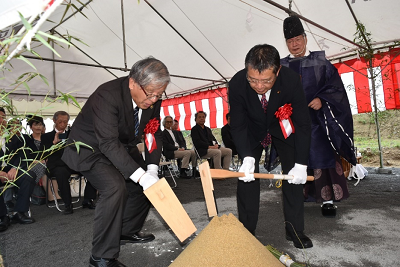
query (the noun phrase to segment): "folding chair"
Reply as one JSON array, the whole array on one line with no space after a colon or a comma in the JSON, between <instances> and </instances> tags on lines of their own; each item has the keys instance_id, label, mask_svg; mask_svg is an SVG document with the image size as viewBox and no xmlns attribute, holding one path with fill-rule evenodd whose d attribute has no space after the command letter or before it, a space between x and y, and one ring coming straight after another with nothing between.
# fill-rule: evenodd
<instances>
[{"instance_id":1,"label":"folding chair","mask_svg":"<svg viewBox=\"0 0 400 267\"><path fill-rule=\"evenodd\" d=\"M175 177L179 176L177 174L178 168L175 159L170 160L166 160L165 156L163 155L161 155L159 166L161 173L161 175L165 177L165 172L164 167L166 167L167 168L174 183L174 187L172 188L176 188L177 186L177 184L175 178Z\"/></svg>"},{"instance_id":2,"label":"folding chair","mask_svg":"<svg viewBox=\"0 0 400 267\"><path fill-rule=\"evenodd\" d=\"M50 200L49 199L48 194L46 191L46 204L48 208L53 208L55 207L58 211L62 212L63 210L60 209L60 206L64 205L64 203L59 203L57 196L55 187L54 180L56 180L56 177L47 177L46 186L48 192L49 187L50 191L54 201L54 205L50 204ZM79 190L78 195L76 200L71 202L72 204L77 203L79 202L82 195L82 179L85 179L83 175L79 174L71 174L70 179L71 182L73 178L79 182ZM72 209L77 209L82 207L80 206L79 207L75 207Z\"/></svg>"}]
</instances>

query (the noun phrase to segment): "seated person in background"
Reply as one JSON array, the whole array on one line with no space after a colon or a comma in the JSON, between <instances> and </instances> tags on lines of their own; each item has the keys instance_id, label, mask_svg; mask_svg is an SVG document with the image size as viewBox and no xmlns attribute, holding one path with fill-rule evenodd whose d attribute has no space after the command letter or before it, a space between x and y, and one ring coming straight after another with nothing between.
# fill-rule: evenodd
<instances>
[{"instance_id":1,"label":"seated person in background","mask_svg":"<svg viewBox=\"0 0 400 267\"><path fill-rule=\"evenodd\" d=\"M233 141L231 133L230 120L230 113L227 113L226 116L227 124L222 127L221 130L221 134L222 140L226 148L230 148L232 151L232 155L234 155L238 154L236 148L236 147Z\"/></svg>"},{"instance_id":2,"label":"seated person in background","mask_svg":"<svg viewBox=\"0 0 400 267\"><path fill-rule=\"evenodd\" d=\"M20 136L15 135L6 142L5 133L5 128L6 124L5 117L6 116L4 108L0 108L0 141L2 149L0 149L0 159L2 157L0 173L0 181L4 186L7 181L13 182L18 188L17 198L16 203L13 209L14 213L8 219L7 214L7 210L4 210L5 206L3 197L1 195L0 206L0 230L5 231L9 227L10 218L13 223L28 224L35 222L33 218L28 217L25 213L29 211L30 203L30 197L35 186L36 174L32 169L26 167L31 163L25 160L25 153L29 155L29 151L22 151L23 142ZM19 166L18 169L13 166Z\"/></svg>"},{"instance_id":3,"label":"seated person in background","mask_svg":"<svg viewBox=\"0 0 400 267\"><path fill-rule=\"evenodd\" d=\"M182 132L179 129L179 124L178 120L174 119L173 123L172 130L176 131L177 141L180 144L182 144L182 147L186 149L187 149L187 147L185 139Z\"/></svg>"},{"instance_id":4,"label":"seated person in background","mask_svg":"<svg viewBox=\"0 0 400 267\"><path fill-rule=\"evenodd\" d=\"M203 111L198 111L195 115L196 124L191 130L191 136L194 146L198 153L201 158L212 158L213 160L214 168L218 169L222 168L228 170L230 165L232 154L232 150L228 148L221 147L212 133L210 128L205 125L206 113ZM221 166L221 161L223 158L223 166Z\"/></svg>"},{"instance_id":5,"label":"seated person in background","mask_svg":"<svg viewBox=\"0 0 400 267\"><path fill-rule=\"evenodd\" d=\"M173 130L172 129L173 120L171 116L166 116L162 122L164 127L163 136L163 153L167 159L172 159L177 158L182 160L180 171L180 178L189 178L186 172L188 169L190 159L192 162L192 167L194 171L196 167L197 158L194 150L186 150L186 143L178 142L178 137L177 131ZM192 172L195 174L195 171Z\"/></svg>"},{"instance_id":6,"label":"seated person in background","mask_svg":"<svg viewBox=\"0 0 400 267\"><path fill-rule=\"evenodd\" d=\"M73 209L71 191L69 181L71 174L76 173L68 167L61 159L64 149L64 148L55 152L47 158L47 167L50 174L48 177L55 177L57 181L60 194L65 206L64 214L73 214ZM55 126L53 131L43 134L41 138L45 149L51 148L51 146L67 139L70 132L67 127L70 116L66 111L57 111L52 118ZM96 197L96 190L88 181L84 191L84 199L82 204L83 208L95 209L93 201Z\"/></svg>"}]
</instances>

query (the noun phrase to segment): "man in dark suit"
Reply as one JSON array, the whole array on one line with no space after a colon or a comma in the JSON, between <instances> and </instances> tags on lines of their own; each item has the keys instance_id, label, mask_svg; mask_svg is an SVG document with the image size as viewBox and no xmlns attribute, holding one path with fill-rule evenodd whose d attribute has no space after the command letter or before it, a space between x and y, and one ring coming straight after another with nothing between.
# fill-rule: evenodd
<instances>
[{"instance_id":1,"label":"man in dark suit","mask_svg":"<svg viewBox=\"0 0 400 267\"><path fill-rule=\"evenodd\" d=\"M232 155L236 155L238 154L236 148L235 144L234 144L231 132L230 119L230 113L227 113L226 116L227 124L222 127L221 130L221 134L222 140L225 146L226 147L231 149L232 151Z\"/></svg>"},{"instance_id":2,"label":"man in dark suit","mask_svg":"<svg viewBox=\"0 0 400 267\"><path fill-rule=\"evenodd\" d=\"M254 179L254 172L259 172L259 162L263 149L270 144L272 137L272 144L279 154L283 172L295 177L290 181L284 181L282 186L284 215L286 226L286 238L293 241L295 247L302 248L312 247L312 242L304 233L304 218L303 185L306 181L306 173L310 142L311 125L306 102L299 75L287 68L280 66L280 59L278 51L271 45L257 45L250 50L246 56L244 69L235 74L229 84L229 94L232 134L238 152L243 158L243 163L239 171L246 173L245 177L239 178L237 196L239 219L250 232L255 234L258 217L260 196L260 183L258 179ZM293 124L286 125L280 116L285 109ZM281 128L281 122L285 127Z\"/></svg>"},{"instance_id":3,"label":"man in dark suit","mask_svg":"<svg viewBox=\"0 0 400 267\"><path fill-rule=\"evenodd\" d=\"M179 130L179 124L178 120L174 119L173 123L172 130L176 131L177 138L177 142L182 145L183 148L187 149L186 141L183 135L182 131Z\"/></svg>"},{"instance_id":4,"label":"man in dark suit","mask_svg":"<svg viewBox=\"0 0 400 267\"><path fill-rule=\"evenodd\" d=\"M46 165L48 169L50 177L54 177L56 178L61 197L64 203L65 207L63 214L67 215L73 213L73 209L70 185L69 181L71 174L75 172L67 166L61 158L63 154L64 149L59 149L61 150L54 151L48 158ZM57 111L53 116L54 130L50 132L46 133L41 136L41 142L45 149L47 149L56 144L64 141L68 138L70 131L67 127L70 116L66 111ZM95 209L93 201L96 197L96 191L88 181L85 188L84 193L83 208Z\"/></svg>"},{"instance_id":5,"label":"man in dark suit","mask_svg":"<svg viewBox=\"0 0 400 267\"><path fill-rule=\"evenodd\" d=\"M179 140L177 131L173 130L172 129L173 120L171 116L166 116L163 120L164 131L163 132L163 153L167 159L173 159L177 158L182 160L180 171L180 178L190 178L187 173L189 166L189 162L191 159L193 171L196 167L197 158L194 150L186 150L186 144ZM192 172L195 174L195 171Z\"/></svg>"},{"instance_id":6,"label":"man in dark suit","mask_svg":"<svg viewBox=\"0 0 400 267\"><path fill-rule=\"evenodd\" d=\"M155 58L149 57L135 63L131 69L129 76L116 79L103 84L90 96L74 123L68 142L79 141L91 147L80 146L79 153L74 145L68 146L65 150L62 158L70 168L80 172L86 177L99 192L99 198L95 212L92 248L92 254L90 258L90 266L125 266L117 260L120 249L120 241L136 243L152 241L155 237L151 234L147 235L140 233L146 217L150 208L150 202L142 192L158 181L158 165L161 157L162 141L162 135L159 125L161 98L170 80L169 72L164 64ZM146 143L144 160L137 147L145 133Z\"/></svg>"},{"instance_id":7,"label":"man in dark suit","mask_svg":"<svg viewBox=\"0 0 400 267\"><path fill-rule=\"evenodd\" d=\"M191 136L193 143L194 147L196 148L197 152L201 158L212 158L215 169L224 169L228 170L229 168L232 156L232 152L230 148L221 147L215 137L212 133L210 128L205 125L206 113L203 111L198 111L195 115L196 124L191 130ZM223 165L220 164L223 159Z\"/></svg>"}]
</instances>

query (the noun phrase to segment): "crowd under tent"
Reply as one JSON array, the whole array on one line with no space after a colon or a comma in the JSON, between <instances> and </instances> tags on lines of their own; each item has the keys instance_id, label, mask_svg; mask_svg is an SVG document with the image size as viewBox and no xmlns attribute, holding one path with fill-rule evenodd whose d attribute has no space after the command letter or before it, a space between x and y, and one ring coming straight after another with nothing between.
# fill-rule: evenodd
<instances>
[{"instance_id":1,"label":"crowd under tent","mask_svg":"<svg viewBox=\"0 0 400 267\"><path fill-rule=\"evenodd\" d=\"M44 46L34 47L41 59L29 53L23 53L49 81L49 86L36 78L29 83L31 92L28 96L25 88L14 90L11 84L23 73L35 70L23 61L13 59L11 71L3 71L4 79L0 80L0 88L12 92L11 96L20 113L36 111L38 106L47 106L42 101L46 95L57 95L61 92L70 93L82 104L99 85L114 78L127 75L130 68L135 62L150 55L163 61L169 69L172 79L166 91L167 97L163 104L162 116L171 115L179 119L181 129L187 129L194 124L193 114L199 110L208 111L207 124L213 128L222 126L229 108L227 102L228 82L233 75L244 67L244 58L249 49L257 44L266 43L273 44L284 58L288 53L283 34L283 21L291 11L298 14L302 21L308 37L308 50L324 50L328 59L336 64L348 91L353 113L369 112L372 108L369 96L370 81L366 77L365 64L356 51L363 49L373 49L379 62L374 67L378 74L377 93L383 101L379 109L400 108L398 89L399 53L396 49L400 40L398 12L400 5L398 0L218 0L172 0L112 1L102 0L76 1L63 1L72 2L80 11L70 8L64 17L65 5L59 5L39 30L61 37L69 35L81 40L71 39L72 47L54 45L54 49L62 56L57 56ZM43 0L0 0L0 40L9 37L12 32L22 27L17 11L29 18L35 5ZM353 40L357 30L356 21L360 21L371 39L371 47ZM75 116L79 110L70 106L63 108ZM54 109L45 109L39 113L45 116L51 116ZM391 71L389 83L386 71Z\"/></svg>"}]
</instances>

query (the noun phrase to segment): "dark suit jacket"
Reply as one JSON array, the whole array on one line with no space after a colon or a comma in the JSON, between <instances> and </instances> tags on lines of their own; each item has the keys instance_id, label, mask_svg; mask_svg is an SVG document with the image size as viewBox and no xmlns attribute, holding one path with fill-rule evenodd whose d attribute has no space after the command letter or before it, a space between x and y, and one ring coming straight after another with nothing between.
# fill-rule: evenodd
<instances>
[{"instance_id":1,"label":"dark suit jacket","mask_svg":"<svg viewBox=\"0 0 400 267\"><path fill-rule=\"evenodd\" d=\"M38 160L42 157L42 153L34 153L39 152L43 150L42 144L38 149L34 143L33 136L24 134L21 136L15 135L9 139L6 145L6 153L0 148L0 157L2 157L6 154L9 155L9 160L6 158L7 166L4 166L3 171L7 172L14 167L18 167L22 169L27 170L29 166L32 162L31 160Z\"/></svg>"},{"instance_id":2,"label":"dark suit jacket","mask_svg":"<svg viewBox=\"0 0 400 267\"><path fill-rule=\"evenodd\" d=\"M183 133L180 131L178 130L174 132L176 133L175 137L177 138L177 142L178 142L180 148L184 148L187 149L187 147L185 139L183 136Z\"/></svg>"},{"instance_id":3,"label":"dark suit jacket","mask_svg":"<svg viewBox=\"0 0 400 267\"><path fill-rule=\"evenodd\" d=\"M79 114L74 123L69 137L68 142L79 141L91 146L92 149L81 146L78 154L74 145L65 148L62 160L72 169L79 171L89 171L95 162L101 162L114 165L123 175L127 180L140 166L139 161L141 157L136 145L141 142L141 138L144 129L150 119L155 118L159 121L161 101L157 101L152 107L142 111L138 136L135 136L135 124L134 113L130 91L128 84L128 77L122 77L103 84L91 95ZM147 164L158 164L161 156L162 142L162 137L160 128L158 128L155 137L158 148L151 153L149 153L145 145L145 156Z\"/></svg>"},{"instance_id":4,"label":"dark suit jacket","mask_svg":"<svg viewBox=\"0 0 400 267\"><path fill-rule=\"evenodd\" d=\"M236 155L237 153L236 147L233 141L232 135L231 132L231 128L229 124L225 124L221 129L221 134L222 140L225 146L226 147L231 149L232 151L232 155Z\"/></svg>"},{"instance_id":5,"label":"dark suit jacket","mask_svg":"<svg viewBox=\"0 0 400 267\"><path fill-rule=\"evenodd\" d=\"M53 169L58 166L62 166L66 165L62 159L61 158L63 154L64 150L65 149L61 149L56 151L48 157L47 163L47 167L50 171ZM53 131L46 133L41 136L42 145L45 149L49 149L53 144L53 142L56 132L54 129ZM70 131L66 131L65 134L66 138L68 138Z\"/></svg>"},{"instance_id":6,"label":"dark suit jacket","mask_svg":"<svg viewBox=\"0 0 400 267\"><path fill-rule=\"evenodd\" d=\"M241 70L233 77L229 83L229 97L231 121L231 132L238 152L242 157L253 156L252 152L266 136L268 128L272 138L273 144L277 150L282 164L282 169L286 173L292 168L295 163L307 165L309 152L311 125L306 101L302 87L299 75L293 71L287 68L282 66L279 74L272 89L267 110L267 114L265 114L258 95L250 86L246 78L246 70ZM295 132L285 139L275 114L279 107L290 103L294 111L291 117L294 125Z\"/></svg>"},{"instance_id":7,"label":"dark suit jacket","mask_svg":"<svg viewBox=\"0 0 400 267\"><path fill-rule=\"evenodd\" d=\"M162 133L163 139L163 153L167 159L171 159L175 158L174 151L178 150L178 147L175 147L175 143L170 134L165 128ZM177 131L173 131L175 130L172 131L177 142L179 146L180 148L181 146L177 139Z\"/></svg>"},{"instance_id":8,"label":"dark suit jacket","mask_svg":"<svg viewBox=\"0 0 400 267\"><path fill-rule=\"evenodd\" d=\"M191 136L193 143L193 144L197 151L200 157L201 157L207 154L208 147L213 145L213 141L217 142L218 143L216 139L212 133L210 128L206 126L204 126L204 127L207 132L207 137L204 133L204 130L200 125L196 124L191 130Z\"/></svg>"}]
</instances>

